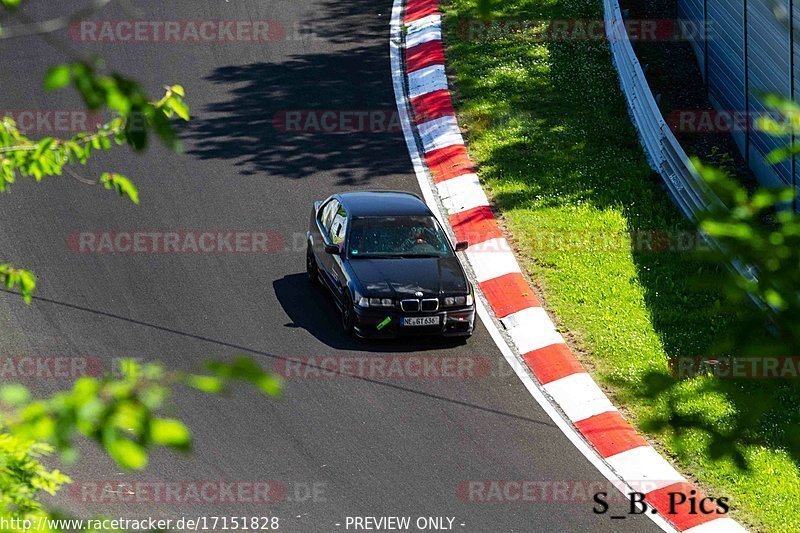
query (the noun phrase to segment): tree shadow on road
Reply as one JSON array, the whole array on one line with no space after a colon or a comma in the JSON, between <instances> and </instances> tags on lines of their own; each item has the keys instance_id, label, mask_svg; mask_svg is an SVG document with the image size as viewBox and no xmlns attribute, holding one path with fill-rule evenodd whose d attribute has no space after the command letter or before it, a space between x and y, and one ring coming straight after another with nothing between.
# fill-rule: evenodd
<instances>
[{"instance_id":1,"label":"tree shadow on road","mask_svg":"<svg viewBox=\"0 0 800 533\"><path fill-rule=\"evenodd\" d=\"M384 43L380 46L354 47L345 51L304 55L279 64L258 63L220 67L207 77L211 82L228 87L228 94L223 100L207 105L200 118L194 119L184 134L190 147L188 153L203 159L223 159L233 161L245 176L262 173L299 180L313 173L327 172L338 186L375 185L384 177L410 171L403 136L396 124L396 107L389 77L388 48ZM285 120L286 113L302 112L300 123ZM353 112L371 112L369 120L358 118ZM333 111L322 123L322 112Z\"/></svg>"}]
</instances>

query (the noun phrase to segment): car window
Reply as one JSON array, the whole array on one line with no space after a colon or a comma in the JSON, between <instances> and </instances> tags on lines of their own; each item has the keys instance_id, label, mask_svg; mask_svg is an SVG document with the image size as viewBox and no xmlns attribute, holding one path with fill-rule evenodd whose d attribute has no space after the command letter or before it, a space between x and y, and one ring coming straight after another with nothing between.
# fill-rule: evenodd
<instances>
[{"instance_id":1,"label":"car window","mask_svg":"<svg viewBox=\"0 0 800 533\"><path fill-rule=\"evenodd\" d=\"M345 209L340 205L334 217L329 234L330 239L333 244L341 244L344 240L347 224L347 214Z\"/></svg>"},{"instance_id":2,"label":"car window","mask_svg":"<svg viewBox=\"0 0 800 533\"><path fill-rule=\"evenodd\" d=\"M389 217L366 217L353 219L348 244L350 257L364 257L375 258L400 256L405 257L444 257L453 255L448 239L433 216L391 216Z\"/></svg>"},{"instance_id":3,"label":"car window","mask_svg":"<svg viewBox=\"0 0 800 533\"><path fill-rule=\"evenodd\" d=\"M339 202L335 199L331 199L328 203L323 206L322 211L320 218L320 222L323 228L325 233L328 233L335 214L340 207Z\"/></svg>"}]
</instances>

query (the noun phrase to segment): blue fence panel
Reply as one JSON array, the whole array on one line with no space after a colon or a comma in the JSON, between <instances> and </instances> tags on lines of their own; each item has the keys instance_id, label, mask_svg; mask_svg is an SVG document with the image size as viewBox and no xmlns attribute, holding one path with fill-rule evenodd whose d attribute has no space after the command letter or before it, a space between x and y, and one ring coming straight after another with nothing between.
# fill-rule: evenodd
<instances>
[{"instance_id":1,"label":"blue fence panel","mask_svg":"<svg viewBox=\"0 0 800 533\"><path fill-rule=\"evenodd\" d=\"M700 69L704 79L706 75L705 68L705 4L706 0L684 0L678 4L678 18L680 22L684 27L683 33L686 35L697 57L700 65Z\"/></svg>"},{"instance_id":2,"label":"blue fence panel","mask_svg":"<svg viewBox=\"0 0 800 533\"><path fill-rule=\"evenodd\" d=\"M678 0L678 16L693 21L702 12L706 28L706 46L696 39L690 41L708 82L708 96L715 108L726 113L748 113L751 125L754 118L769 112L764 106L761 97L766 92L777 93L797 100L800 77L800 47L797 42L800 28L800 0ZM800 184L800 172L797 163L800 158L775 165L768 164L764 158L770 152L795 140L797 136L776 137L754 129L737 127L731 134L760 182L770 185Z\"/></svg>"},{"instance_id":3,"label":"blue fence panel","mask_svg":"<svg viewBox=\"0 0 800 533\"><path fill-rule=\"evenodd\" d=\"M800 42L797 41L800 34L800 0L792 0L792 11L791 16L792 26L790 30L790 39L792 40L793 56L793 78L792 97L796 102L800 96ZM794 173L792 182L796 188L800 189L800 169L798 164L800 161L800 157L795 157L793 168ZM800 207L800 200L796 200L795 207ZM794 131L795 141L797 141L798 132ZM800 190L798 190L798 196L800 196Z\"/></svg>"},{"instance_id":4,"label":"blue fence panel","mask_svg":"<svg viewBox=\"0 0 800 533\"><path fill-rule=\"evenodd\" d=\"M741 0L707 0L708 30L708 84L709 98L714 106L720 111L733 114L746 113L747 109L746 87L745 38L744 26L745 18L745 11ZM735 128L733 136L742 153L747 150L746 130Z\"/></svg>"},{"instance_id":5,"label":"blue fence panel","mask_svg":"<svg viewBox=\"0 0 800 533\"><path fill-rule=\"evenodd\" d=\"M788 17L780 17L781 9L788 13L789 5L787 0L775 0L770 2L762 1L748 1L747 6L748 32L748 47L747 52L749 88L749 104L752 118L772 113L763 104L763 93L775 93L787 97L791 96L791 46ZM768 164L764 159L770 152L791 142L791 138L771 135L757 129L750 129L749 161L751 167L762 182L771 186L785 186L791 184L791 163L787 161L774 165Z\"/></svg>"}]
</instances>

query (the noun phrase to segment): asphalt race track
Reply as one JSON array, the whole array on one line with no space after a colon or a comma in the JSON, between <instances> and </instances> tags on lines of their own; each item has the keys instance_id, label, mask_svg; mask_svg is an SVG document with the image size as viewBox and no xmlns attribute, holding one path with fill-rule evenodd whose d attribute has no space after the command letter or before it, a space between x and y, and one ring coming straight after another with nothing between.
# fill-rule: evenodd
<instances>
[{"instance_id":1,"label":"asphalt race track","mask_svg":"<svg viewBox=\"0 0 800 533\"><path fill-rule=\"evenodd\" d=\"M336 191L372 188L419 191L399 127L360 132L283 131L281 119L290 110L373 111L390 117L395 110L388 45L391 0L269 0L113 3L89 18L100 20L270 20L277 31L268 43L86 42L79 33L59 32L49 42L39 37L0 40L0 108L7 110L79 110L82 104L72 90L46 94L40 87L46 68L67 59L68 50L104 56L109 66L141 81L155 97L165 84L183 84L194 117L182 130L186 153L174 154L155 143L141 156L124 147L95 157L86 168L75 169L82 178L95 179L103 170L115 170L136 180L142 201L138 207L99 187L90 187L69 176L39 183L22 181L0 198L0 258L33 269L40 278L39 298L28 307L15 295L0 293L0 355L100 359L106 368L114 358L127 357L161 361L175 368L197 368L203 360L248 353L266 368L283 369L285 358L320 356L419 357L428 362L466 357L491 370L457 378L436 376L404 379L376 374L359 377L291 377L281 399L266 398L245 386L223 399L182 390L173 411L192 428L196 443L191 455L157 452L146 472L124 474L94 446L85 446L79 462L66 468L76 484L51 502L83 516L102 515L128 517L277 516L286 532L345 531L347 516L455 517L453 529L466 532L551 531L658 531L647 517L609 518L626 512L627 504L614 504L606 515L594 515L591 495L559 501L479 503L460 492L468 480L530 480L588 486L606 481L548 418L512 372L482 325L466 345L422 340L369 344L345 338L332 303L309 285L304 272L304 235L312 202ZM80 232L124 231L222 232L232 230L268 232L269 253L91 253L74 246ZM169 496L132 495L124 482L141 480L138 491L169 481L185 488L195 482L271 483L279 501L264 504L247 494L234 495L234 501L177 501ZM75 11L85 2L28 0L27 16L39 20ZM41 395L65 387L69 381L24 375L21 379ZM66 135L70 132L42 131L36 135Z\"/></svg>"}]
</instances>

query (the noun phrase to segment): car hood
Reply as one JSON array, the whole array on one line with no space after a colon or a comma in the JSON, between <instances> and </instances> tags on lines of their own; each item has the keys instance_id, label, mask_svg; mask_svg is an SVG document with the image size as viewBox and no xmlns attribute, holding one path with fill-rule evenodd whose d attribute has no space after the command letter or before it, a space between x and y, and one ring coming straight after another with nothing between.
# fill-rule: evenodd
<instances>
[{"instance_id":1,"label":"car hood","mask_svg":"<svg viewBox=\"0 0 800 533\"><path fill-rule=\"evenodd\" d=\"M438 258L395 258L373 259L360 258L349 261L352 271L367 296L399 298L415 297L415 292L422 292L424 297L435 297L445 294L466 294L468 290L468 282L459 261L455 256Z\"/></svg>"}]
</instances>

